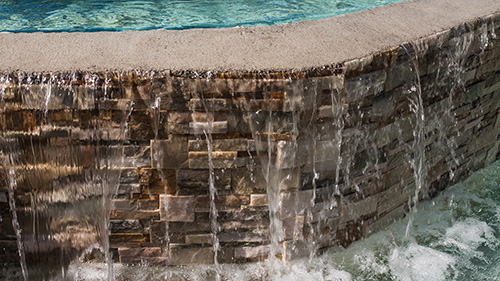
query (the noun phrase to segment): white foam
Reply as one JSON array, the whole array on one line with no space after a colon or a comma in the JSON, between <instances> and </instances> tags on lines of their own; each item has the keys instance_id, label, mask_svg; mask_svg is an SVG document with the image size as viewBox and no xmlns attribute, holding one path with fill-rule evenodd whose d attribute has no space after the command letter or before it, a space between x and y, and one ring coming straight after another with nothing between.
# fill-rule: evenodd
<instances>
[{"instance_id":1,"label":"white foam","mask_svg":"<svg viewBox=\"0 0 500 281\"><path fill-rule=\"evenodd\" d=\"M494 231L487 223L474 218L466 218L465 220L456 223L447 229L443 237L443 241L441 243L445 246L454 246L463 252L472 252L478 249L479 246L484 245L488 246L493 249L497 247L499 242L495 236Z\"/></svg>"},{"instance_id":2,"label":"white foam","mask_svg":"<svg viewBox=\"0 0 500 281\"><path fill-rule=\"evenodd\" d=\"M444 281L449 280L453 273L456 261L451 255L426 247L413 243L411 243L407 248L398 247L394 248L389 258L389 267L393 275L402 281Z\"/></svg>"}]
</instances>

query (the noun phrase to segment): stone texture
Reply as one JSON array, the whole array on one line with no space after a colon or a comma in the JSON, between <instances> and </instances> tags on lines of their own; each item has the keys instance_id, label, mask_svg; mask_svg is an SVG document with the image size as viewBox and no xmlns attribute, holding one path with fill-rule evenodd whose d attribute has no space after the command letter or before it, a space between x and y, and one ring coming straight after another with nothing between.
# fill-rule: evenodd
<instances>
[{"instance_id":1,"label":"stone texture","mask_svg":"<svg viewBox=\"0 0 500 281\"><path fill-rule=\"evenodd\" d=\"M180 265L213 264L214 262L214 255L213 248L209 247L199 248L190 248L176 247L172 245L169 252L170 261L172 265Z\"/></svg>"},{"instance_id":2,"label":"stone texture","mask_svg":"<svg viewBox=\"0 0 500 281\"><path fill-rule=\"evenodd\" d=\"M165 195L161 195L159 200L160 204L160 216L161 220L165 221L174 222L193 222L195 218L194 212L195 206L194 196L179 196Z\"/></svg>"},{"instance_id":3,"label":"stone texture","mask_svg":"<svg viewBox=\"0 0 500 281\"><path fill-rule=\"evenodd\" d=\"M164 140L158 141L158 151L152 150L152 157L151 155L152 163L152 167L163 169L175 169L184 168L188 166L188 149L188 141L187 137L171 135L168 140ZM161 155L158 160L156 160L154 154L158 153Z\"/></svg>"},{"instance_id":4,"label":"stone texture","mask_svg":"<svg viewBox=\"0 0 500 281\"><path fill-rule=\"evenodd\" d=\"M44 204L64 198L64 185L89 187L85 198L101 197L103 179L117 186L110 223L112 249L122 263L158 265L212 264L213 260L210 190L210 177L216 192L214 205L217 210L217 236L221 245L220 262L245 262L265 259L269 253L271 217L279 219L284 234L278 257L287 260L308 255L312 247L346 246L404 216L410 198L415 192L413 170L409 162L414 154L415 131L417 120L414 107L417 95L421 94L424 117L426 181L419 196L432 196L450 184L449 174L452 169L456 179L460 179L500 157L500 77L498 40L492 37L491 24L500 27L498 17L461 25L400 46L396 46L334 66L300 71L199 73L175 72L74 73L74 81L61 74L2 74L3 110L0 125L4 142L12 157L27 160L14 168L17 174L16 205L22 210L29 216L32 193ZM0 240L9 250L15 238L10 215L5 176L0 172ZM46 85L40 85L41 78L52 83L56 96L45 103ZM490 44L482 51L480 30L490 30ZM465 36L472 39L470 48L456 53L455 44L464 42ZM277 210L270 215L269 197ZM210 166L207 139L212 147ZM448 68L451 61L461 69ZM129 116L127 110L133 100L134 104ZM120 122L127 117L127 127ZM103 89L106 80L106 98Z\"/></svg>"}]
</instances>

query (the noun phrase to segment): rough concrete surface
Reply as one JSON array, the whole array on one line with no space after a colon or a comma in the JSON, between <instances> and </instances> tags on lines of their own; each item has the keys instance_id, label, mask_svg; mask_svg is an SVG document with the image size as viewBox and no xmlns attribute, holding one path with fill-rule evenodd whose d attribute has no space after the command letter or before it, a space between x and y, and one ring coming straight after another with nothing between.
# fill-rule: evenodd
<instances>
[{"instance_id":1,"label":"rough concrete surface","mask_svg":"<svg viewBox=\"0 0 500 281\"><path fill-rule=\"evenodd\" d=\"M300 70L334 64L363 56L449 28L474 18L500 12L500 0L409 0L404 2L397 3L354 13L313 21L307 21L275 26L243 27L220 29L163 30L114 32L72 33L16 33L0 32L0 71L76 71L132 70L134 69L159 70L225 71L230 70L251 71L262 70Z\"/></svg>"}]
</instances>

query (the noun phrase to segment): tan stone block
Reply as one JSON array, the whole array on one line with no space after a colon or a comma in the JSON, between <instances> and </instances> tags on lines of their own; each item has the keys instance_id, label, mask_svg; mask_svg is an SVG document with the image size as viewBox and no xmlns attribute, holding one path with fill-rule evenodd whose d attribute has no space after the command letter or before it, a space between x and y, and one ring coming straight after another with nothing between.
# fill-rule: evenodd
<instances>
[{"instance_id":1,"label":"tan stone block","mask_svg":"<svg viewBox=\"0 0 500 281\"><path fill-rule=\"evenodd\" d=\"M251 194L250 197L250 206L256 207L267 206L268 206L268 195L266 194Z\"/></svg>"},{"instance_id":2,"label":"tan stone block","mask_svg":"<svg viewBox=\"0 0 500 281\"><path fill-rule=\"evenodd\" d=\"M237 151L213 151L211 154L212 159L218 159L235 160L237 157ZM209 155L208 151L197 151L193 152L189 152L189 155L188 153L190 159L209 159Z\"/></svg>"},{"instance_id":3,"label":"tan stone block","mask_svg":"<svg viewBox=\"0 0 500 281\"><path fill-rule=\"evenodd\" d=\"M171 265L182 265L205 264L214 264L214 253L212 247L194 248L186 248L179 246L171 245L169 252L170 259Z\"/></svg>"},{"instance_id":4,"label":"tan stone block","mask_svg":"<svg viewBox=\"0 0 500 281\"><path fill-rule=\"evenodd\" d=\"M213 149L215 151L246 151L250 148L250 144L251 140L243 138L236 139L214 139L212 143ZM206 140L189 140L189 151L207 151L207 145Z\"/></svg>"},{"instance_id":5,"label":"tan stone block","mask_svg":"<svg viewBox=\"0 0 500 281\"><path fill-rule=\"evenodd\" d=\"M185 240L186 244L211 244L213 241L212 234L189 234L191 235L186 235Z\"/></svg>"},{"instance_id":6,"label":"tan stone block","mask_svg":"<svg viewBox=\"0 0 500 281\"><path fill-rule=\"evenodd\" d=\"M162 194L160 197L160 218L162 221L177 222L193 222L195 218L194 207L194 196L180 196L166 195Z\"/></svg>"}]
</instances>

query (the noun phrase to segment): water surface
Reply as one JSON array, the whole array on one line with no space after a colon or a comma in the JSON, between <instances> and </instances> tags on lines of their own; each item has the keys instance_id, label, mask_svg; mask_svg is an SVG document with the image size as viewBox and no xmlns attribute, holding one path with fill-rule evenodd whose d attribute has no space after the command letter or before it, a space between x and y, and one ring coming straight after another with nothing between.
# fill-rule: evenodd
<instances>
[{"instance_id":1,"label":"water surface","mask_svg":"<svg viewBox=\"0 0 500 281\"><path fill-rule=\"evenodd\" d=\"M373 7L401 1L403 0L299 0L195 0L134 0L130 1L122 0L30 0L24 1L8 0L0 2L0 31L22 32L99 31L113 31L163 29L214 28L281 24L306 20L313 20L368 9Z\"/></svg>"}]
</instances>

